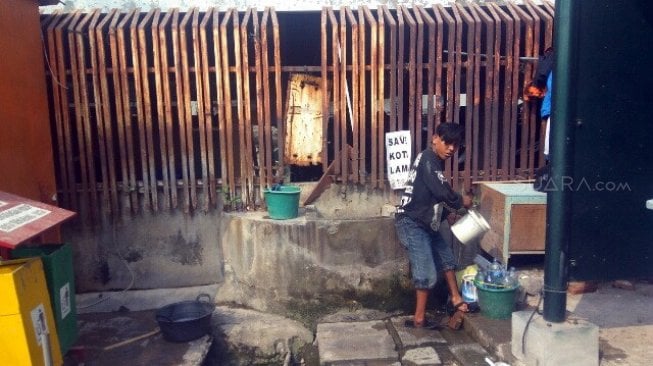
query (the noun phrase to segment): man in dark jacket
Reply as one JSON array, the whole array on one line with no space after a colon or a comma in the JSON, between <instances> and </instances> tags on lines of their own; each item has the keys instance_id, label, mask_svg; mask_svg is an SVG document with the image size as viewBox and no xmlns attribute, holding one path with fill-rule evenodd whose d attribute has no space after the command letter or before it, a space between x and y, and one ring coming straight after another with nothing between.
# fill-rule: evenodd
<instances>
[{"instance_id":1,"label":"man in dark jacket","mask_svg":"<svg viewBox=\"0 0 653 366\"><path fill-rule=\"evenodd\" d=\"M455 193L444 177L444 162L456 152L463 138L463 126L451 123L442 123L436 128L436 133L432 138L432 146L418 154L411 167L407 184L395 217L395 223L399 240L408 252L414 286L416 290L416 306L413 321L406 322L408 326L421 327L429 327L425 319L425 312L428 293L436 283L438 270L443 271L452 304L456 310L467 312L468 308L459 293L454 270L456 265L452 249L444 240L438 231L443 211L452 214L464 207L469 208L472 204L472 197Z\"/></svg>"}]
</instances>

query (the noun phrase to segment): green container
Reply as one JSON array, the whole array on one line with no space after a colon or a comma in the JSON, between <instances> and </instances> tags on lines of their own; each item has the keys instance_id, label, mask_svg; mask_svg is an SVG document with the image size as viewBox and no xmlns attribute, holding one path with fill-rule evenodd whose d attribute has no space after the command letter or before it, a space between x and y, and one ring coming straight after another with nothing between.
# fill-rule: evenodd
<instances>
[{"instance_id":1,"label":"green container","mask_svg":"<svg viewBox=\"0 0 653 366\"><path fill-rule=\"evenodd\" d=\"M491 288L477 281L474 281L477 291L479 305L481 314L488 318L495 319L509 319L515 307L516 291L518 287L506 288Z\"/></svg>"},{"instance_id":2,"label":"green container","mask_svg":"<svg viewBox=\"0 0 653 366\"><path fill-rule=\"evenodd\" d=\"M264 189L264 195L270 218L279 220L296 218L298 216L298 212L300 193L301 189L296 186L283 186L283 185L274 190Z\"/></svg>"},{"instance_id":3,"label":"green container","mask_svg":"<svg viewBox=\"0 0 653 366\"><path fill-rule=\"evenodd\" d=\"M50 245L43 245L32 247L20 247L12 250L11 254L13 258L39 257L42 259L48 290L50 294L51 303L55 318L55 322L58 336L60 343L61 353L65 354L76 341L78 336L74 277L72 255L72 250L69 244L54 244Z\"/></svg>"}]
</instances>

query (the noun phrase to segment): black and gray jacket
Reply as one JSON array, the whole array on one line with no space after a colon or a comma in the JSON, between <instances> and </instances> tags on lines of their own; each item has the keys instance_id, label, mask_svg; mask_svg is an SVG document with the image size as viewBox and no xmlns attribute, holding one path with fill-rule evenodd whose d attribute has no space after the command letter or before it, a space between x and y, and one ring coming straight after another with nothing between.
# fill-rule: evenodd
<instances>
[{"instance_id":1,"label":"black and gray jacket","mask_svg":"<svg viewBox=\"0 0 653 366\"><path fill-rule=\"evenodd\" d=\"M408 216L426 228L431 228L432 222L443 220L443 217L434 218L434 206L439 203L443 203L445 207L445 211L452 209L459 210L462 206L462 196L454 191L445 178L444 173L444 161L438 157L432 149L428 148L418 154L410 169L407 185L401 198L401 203L397 210L397 219L403 215Z\"/></svg>"}]
</instances>

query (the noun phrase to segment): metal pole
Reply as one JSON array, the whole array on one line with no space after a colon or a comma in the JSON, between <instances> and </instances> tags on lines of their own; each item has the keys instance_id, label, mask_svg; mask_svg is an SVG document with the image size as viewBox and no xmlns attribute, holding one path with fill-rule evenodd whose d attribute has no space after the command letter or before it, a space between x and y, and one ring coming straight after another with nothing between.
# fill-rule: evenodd
<instances>
[{"instance_id":1,"label":"metal pole","mask_svg":"<svg viewBox=\"0 0 653 366\"><path fill-rule=\"evenodd\" d=\"M557 1L555 15L555 33L554 46L556 55L553 76L553 84L550 149L551 167L549 187L553 187L547 194L547 222L544 277L544 319L551 322L564 322L566 313L566 292L568 276L567 269L567 251L570 234L571 205L572 193L568 187L569 181L573 175L573 131L575 123L573 119L574 103L574 80L576 66L573 55L576 51L574 34L575 25L574 8L580 5L580 1L570 1Z\"/></svg>"}]
</instances>

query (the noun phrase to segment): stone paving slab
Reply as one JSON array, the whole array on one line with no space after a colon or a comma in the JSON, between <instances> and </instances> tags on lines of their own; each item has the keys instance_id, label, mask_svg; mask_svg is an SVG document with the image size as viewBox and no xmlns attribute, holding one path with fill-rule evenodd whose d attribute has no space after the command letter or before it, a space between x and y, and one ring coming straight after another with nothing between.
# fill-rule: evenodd
<instances>
[{"instance_id":1,"label":"stone paving slab","mask_svg":"<svg viewBox=\"0 0 653 366\"><path fill-rule=\"evenodd\" d=\"M426 345L439 344L447 343L446 342L439 330L429 329L423 329L407 328L404 324L406 320L412 319L412 316L392 317L391 322L399 337L404 348L408 348L421 347Z\"/></svg>"},{"instance_id":2,"label":"stone paving slab","mask_svg":"<svg viewBox=\"0 0 653 366\"><path fill-rule=\"evenodd\" d=\"M468 343L466 344L452 344L449 348L456 358L462 365L469 366L487 366L485 358L490 356L486 350L477 343Z\"/></svg>"},{"instance_id":3,"label":"stone paving slab","mask_svg":"<svg viewBox=\"0 0 653 366\"><path fill-rule=\"evenodd\" d=\"M388 331L384 321L380 321L323 323L317 325L317 341L321 365L389 365L398 361L399 357L392 337Z\"/></svg>"},{"instance_id":4,"label":"stone paving slab","mask_svg":"<svg viewBox=\"0 0 653 366\"><path fill-rule=\"evenodd\" d=\"M441 360L436 350L432 347L423 347L407 350L402 359L402 366L437 366L442 364Z\"/></svg>"}]
</instances>

